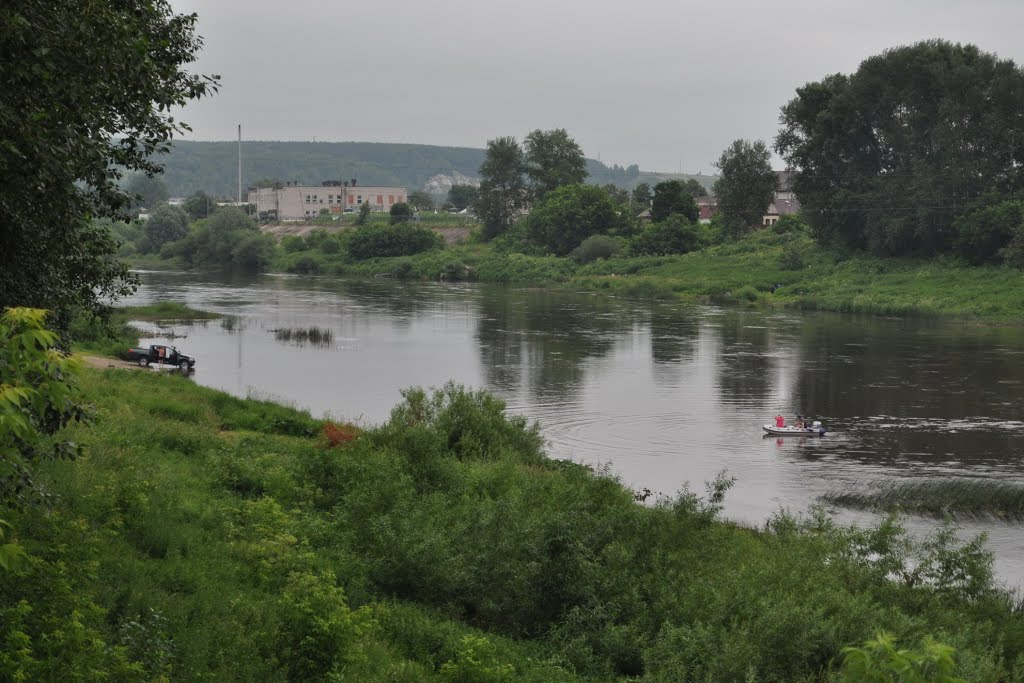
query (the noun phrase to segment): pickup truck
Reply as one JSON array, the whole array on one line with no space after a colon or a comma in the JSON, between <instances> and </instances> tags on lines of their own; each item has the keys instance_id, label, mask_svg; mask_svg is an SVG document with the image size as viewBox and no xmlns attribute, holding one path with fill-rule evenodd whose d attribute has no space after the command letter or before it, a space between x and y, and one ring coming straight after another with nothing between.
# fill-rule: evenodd
<instances>
[{"instance_id":1,"label":"pickup truck","mask_svg":"<svg viewBox=\"0 0 1024 683\"><path fill-rule=\"evenodd\" d=\"M174 346L152 345L147 348L130 348L127 353L127 360L136 362L141 367L146 367L153 363L162 363L179 368L183 372L187 372L193 369L196 361L193 357L182 354Z\"/></svg>"}]
</instances>

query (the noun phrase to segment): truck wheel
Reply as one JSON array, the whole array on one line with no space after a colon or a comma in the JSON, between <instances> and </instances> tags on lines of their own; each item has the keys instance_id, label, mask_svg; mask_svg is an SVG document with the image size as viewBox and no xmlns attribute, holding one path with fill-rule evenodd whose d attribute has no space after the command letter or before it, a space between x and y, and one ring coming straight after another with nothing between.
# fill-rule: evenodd
<instances>
[{"instance_id":1,"label":"truck wheel","mask_svg":"<svg viewBox=\"0 0 1024 683\"><path fill-rule=\"evenodd\" d=\"M190 366L188 362L189 361L181 361L179 365L179 368L182 373L186 373L190 370Z\"/></svg>"},{"instance_id":2,"label":"truck wheel","mask_svg":"<svg viewBox=\"0 0 1024 683\"><path fill-rule=\"evenodd\" d=\"M150 360L146 357L140 357L137 362L139 366L144 368L148 367Z\"/></svg>"}]
</instances>

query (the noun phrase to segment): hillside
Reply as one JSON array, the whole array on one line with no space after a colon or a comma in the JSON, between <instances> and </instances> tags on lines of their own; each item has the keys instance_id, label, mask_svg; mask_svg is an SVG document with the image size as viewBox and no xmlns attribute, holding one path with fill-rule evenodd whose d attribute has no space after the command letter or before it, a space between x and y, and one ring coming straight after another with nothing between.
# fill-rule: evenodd
<instances>
[{"instance_id":1,"label":"hillside","mask_svg":"<svg viewBox=\"0 0 1024 683\"><path fill-rule=\"evenodd\" d=\"M263 177L313 184L325 179L342 179L357 178L361 184L396 185L443 194L452 183L474 183L484 156L484 149L390 143L344 142L244 141L242 151L242 181L245 188ZM176 141L171 153L162 159L165 166L163 178L172 196L187 196L199 190L216 195L233 196L237 190L237 143L233 141L214 142ZM635 165L628 168L587 159L590 182L601 184L612 183L628 188L660 176L686 178L676 174L650 174L639 171ZM692 176L707 184L712 181L709 176Z\"/></svg>"}]
</instances>

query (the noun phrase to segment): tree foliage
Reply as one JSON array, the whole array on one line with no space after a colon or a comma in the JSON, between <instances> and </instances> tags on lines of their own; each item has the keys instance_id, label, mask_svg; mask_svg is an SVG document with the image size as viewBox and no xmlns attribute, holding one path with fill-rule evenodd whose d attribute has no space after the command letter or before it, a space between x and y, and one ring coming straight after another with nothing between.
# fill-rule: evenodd
<instances>
[{"instance_id":1,"label":"tree foliage","mask_svg":"<svg viewBox=\"0 0 1024 683\"><path fill-rule=\"evenodd\" d=\"M548 193L563 185L582 184L587 177L586 160L580 147L568 134L565 129L554 129L546 132L538 129L528 134L524 140L526 164L526 172L530 180L532 196L536 199L541 199Z\"/></svg>"},{"instance_id":2,"label":"tree foliage","mask_svg":"<svg viewBox=\"0 0 1024 683\"><path fill-rule=\"evenodd\" d=\"M408 256L439 247L442 239L431 230L406 222L396 224L385 226L363 226L352 232L348 242L348 250L353 259L362 260L377 257Z\"/></svg>"},{"instance_id":3,"label":"tree foliage","mask_svg":"<svg viewBox=\"0 0 1024 683\"><path fill-rule=\"evenodd\" d=\"M476 202L478 195L478 187L467 184L454 184L449 190L447 197L447 201L460 210L472 205Z\"/></svg>"},{"instance_id":4,"label":"tree foliage","mask_svg":"<svg viewBox=\"0 0 1024 683\"><path fill-rule=\"evenodd\" d=\"M167 188L160 178L142 173L132 175L125 184L125 190L131 197L131 204L132 208L141 207L152 209L156 208L159 204L167 202L169 195Z\"/></svg>"},{"instance_id":5,"label":"tree foliage","mask_svg":"<svg viewBox=\"0 0 1024 683\"><path fill-rule=\"evenodd\" d=\"M45 326L47 312L39 309L7 308L0 318L0 504L17 504L26 502L35 491L30 467L33 461L43 458L69 458L78 454L76 443L52 438L67 425L86 419L87 414L79 398L77 387L69 374L74 362L54 348L59 337Z\"/></svg>"},{"instance_id":6,"label":"tree foliage","mask_svg":"<svg viewBox=\"0 0 1024 683\"><path fill-rule=\"evenodd\" d=\"M659 222L665 220L671 215L676 214L691 222L697 221L699 217L699 210L692 196L681 182L674 180L658 183L654 188L651 209L652 221Z\"/></svg>"},{"instance_id":7,"label":"tree foliage","mask_svg":"<svg viewBox=\"0 0 1024 683\"><path fill-rule=\"evenodd\" d=\"M647 182L641 182L635 186L631 194L631 201L634 209L641 211L645 210L650 207L651 201L653 197L651 187Z\"/></svg>"},{"instance_id":8,"label":"tree foliage","mask_svg":"<svg viewBox=\"0 0 1024 683\"><path fill-rule=\"evenodd\" d=\"M195 35L195 15L176 15L166 0L128 0L119 3L60 0L9 0L0 7L0 181L0 306L32 306L57 310L56 324L64 326L69 308L79 304L99 311L110 298L130 293L135 282L125 267L106 258L117 251L108 231L95 229L90 218L122 215L130 199L118 183L124 172L157 173L160 167L153 157L166 149L171 136L188 128L168 112L216 89L215 80L187 73L183 67L193 61L202 41Z\"/></svg>"},{"instance_id":9,"label":"tree foliage","mask_svg":"<svg viewBox=\"0 0 1024 683\"><path fill-rule=\"evenodd\" d=\"M165 243L181 239L188 234L188 217L185 211L180 208L161 203L145 222L144 232L151 250L158 251Z\"/></svg>"},{"instance_id":10,"label":"tree foliage","mask_svg":"<svg viewBox=\"0 0 1024 683\"><path fill-rule=\"evenodd\" d=\"M603 188L587 185L567 185L550 192L546 197L535 205L526 221L528 235L533 242L542 245L556 255L567 255L589 236L613 232L625 223L617 207Z\"/></svg>"},{"instance_id":11,"label":"tree foliage","mask_svg":"<svg viewBox=\"0 0 1024 683\"><path fill-rule=\"evenodd\" d=\"M990 192L1006 195L1022 190L1020 169L1024 139L1024 72L1015 63L980 51L977 47L933 40L891 49L864 61L853 75L835 74L797 89L796 97L783 107L775 149L795 168L794 189L818 239L886 255L947 252L958 238L953 223L960 214L975 207L975 200Z\"/></svg>"},{"instance_id":12,"label":"tree foliage","mask_svg":"<svg viewBox=\"0 0 1024 683\"><path fill-rule=\"evenodd\" d=\"M411 220L414 214L413 206L410 203L399 202L392 205L389 211L389 220L390 224L394 224Z\"/></svg>"},{"instance_id":13,"label":"tree foliage","mask_svg":"<svg viewBox=\"0 0 1024 683\"><path fill-rule=\"evenodd\" d=\"M759 140L752 143L745 140L735 140L722 154L715 166L722 172L713 187L727 231L734 233L742 233L759 224L773 199L776 186L776 176L771 167L771 154L765 143Z\"/></svg>"},{"instance_id":14,"label":"tree foliage","mask_svg":"<svg viewBox=\"0 0 1024 683\"><path fill-rule=\"evenodd\" d=\"M414 191L408 194L408 201L407 203L417 210L433 210L435 205L434 198L428 193L421 191Z\"/></svg>"},{"instance_id":15,"label":"tree foliage","mask_svg":"<svg viewBox=\"0 0 1024 683\"><path fill-rule=\"evenodd\" d=\"M527 195L527 190L524 178L526 167L522 150L514 137L502 137L488 141L485 159L480 168L481 181L477 203L477 211L484 225L484 235L488 238L492 238L505 232L514 221L519 210L525 206Z\"/></svg>"},{"instance_id":16,"label":"tree foliage","mask_svg":"<svg viewBox=\"0 0 1024 683\"><path fill-rule=\"evenodd\" d=\"M189 197L184 203L183 208L191 220L197 220L201 218L208 218L217 208L214 198L202 191L198 191Z\"/></svg>"},{"instance_id":17,"label":"tree foliage","mask_svg":"<svg viewBox=\"0 0 1024 683\"><path fill-rule=\"evenodd\" d=\"M702 248L702 232L696 224L685 216L677 213L671 215L664 220L646 225L632 240L632 250L634 254L655 255L682 254Z\"/></svg>"}]
</instances>

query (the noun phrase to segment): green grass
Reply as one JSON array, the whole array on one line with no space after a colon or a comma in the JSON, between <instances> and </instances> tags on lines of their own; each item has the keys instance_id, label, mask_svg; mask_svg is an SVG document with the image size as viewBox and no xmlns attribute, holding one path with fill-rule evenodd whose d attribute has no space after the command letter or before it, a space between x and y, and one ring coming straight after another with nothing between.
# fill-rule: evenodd
<instances>
[{"instance_id":1,"label":"green grass","mask_svg":"<svg viewBox=\"0 0 1024 683\"><path fill-rule=\"evenodd\" d=\"M950 516L956 518L993 517L1017 522L1024 521L1024 485L987 480L924 481L884 482L853 490L831 491L820 497L823 501L840 506L886 512L900 512L940 517Z\"/></svg>"},{"instance_id":2,"label":"green grass","mask_svg":"<svg viewBox=\"0 0 1024 683\"><path fill-rule=\"evenodd\" d=\"M1024 654L1024 616L992 581L990 559L982 548L947 537L917 545L890 520L872 529L846 529L818 516L801 520L780 514L759 532L716 520L719 497L681 493L645 507L615 479L545 457L539 433L520 418L508 418L495 398L450 386L435 394L410 390L387 423L367 429L343 447L328 448L319 421L302 411L264 401L235 398L169 374L87 370L82 377L87 399L97 405L95 424L74 429L86 455L76 461L40 462L36 478L53 497L50 509L0 510L34 561L17 575L0 570L0 641L23 643L38 665L0 663L0 677L47 678L45 664L108 672L118 680L305 680L329 677L342 681L838 681L842 647L861 644L883 628L911 648L929 634L955 647L960 672L977 681L1017 680ZM70 614L79 614L80 635L68 631Z\"/></svg>"},{"instance_id":3,"label":"green grass","mask_svg":"<svg viewBox=\"0 0 1024 683\"><path fill-rule=\"evenodd\" d=\"M138 320L144 321L185 320L190 321L215 319L222 316L216 313L194 309L176 302L161 302L153 304L121 307L115 307L112 311L112 316L115 322L120 321Z\"/></svg>"}]
</instances>

